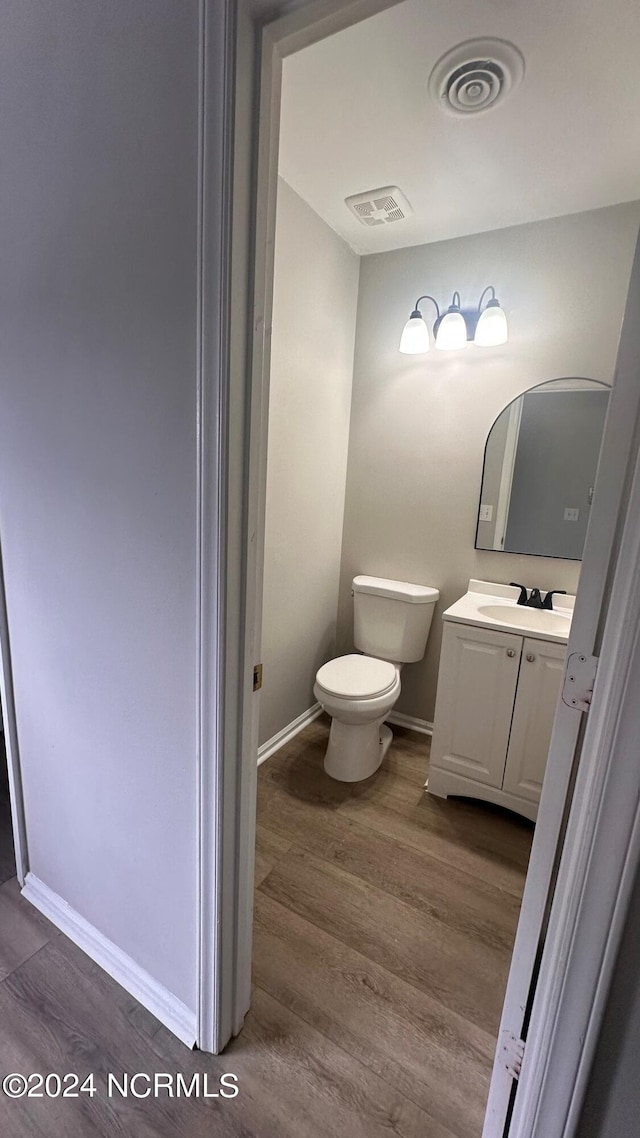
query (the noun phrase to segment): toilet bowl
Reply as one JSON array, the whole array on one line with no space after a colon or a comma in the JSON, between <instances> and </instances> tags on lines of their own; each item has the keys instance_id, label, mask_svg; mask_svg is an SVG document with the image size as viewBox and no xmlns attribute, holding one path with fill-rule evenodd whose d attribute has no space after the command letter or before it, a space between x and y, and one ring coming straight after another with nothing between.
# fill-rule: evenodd
<instances>
[{"instance_id":1,"label":"toilet bowl","mask_svg":"<svg viewBox=\"0 0 640 1138\"><path fill-rule=\"evenodd\" d=\"M424 655L434 607L439 595L438 590L432 587L360 575L353 579L355 647L361 652L338 657L323 665L317 672L314 690L315 698L332 719L329 742L324 761L325 772L338 781L353 782L368 778L378 769L392 741L392 732L384 723L400 694L400 670L404 664L420 660Z\"/></svg>"},{"instance_id":2,"label":"toilet bowl","mask_svg":"<svg viewBox=\"0 0 640 1138\"><path fill-rule=\"evenodd\" d=\"M382 724L397 700L401 689L399 668L390 662L363 655L351 654L330 661L319 669L314 688L315 697L332 719L330 738L324 762L325 771L338 781L352 782L366 779L378 769L391 743L392 732Z\"/></svg>"}]
</instances>

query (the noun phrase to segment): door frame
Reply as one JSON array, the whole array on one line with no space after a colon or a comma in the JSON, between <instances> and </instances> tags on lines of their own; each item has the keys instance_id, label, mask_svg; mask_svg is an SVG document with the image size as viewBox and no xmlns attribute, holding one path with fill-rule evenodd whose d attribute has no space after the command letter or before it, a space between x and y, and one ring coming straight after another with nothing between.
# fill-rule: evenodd
<instances>
[{"instance_id":1,"label":"door frame","mask_svg":"<svg viewBox=\"0 0 640 1138\"><path fill-rule=\"evenodd\" d=\"M624 497L638 458L638 400L629 374L622 377L609 422L610 439L620 431L609 451L611 463L603 467L591 517L591 544L587 555L596 570L579 590L573 627L597 646L602 638L602 605L611 598L603 646L612 651L609 666L601 668L585 738L591 745L581 765L562 856L555 862L569 794L574 751L582 732L583 713L565 705L555 724L552 745L571 756L560 776L546 779L525 896L537 890L545 900L538 914L541 927L551 894L548 888L557 870L557 884L528 1032L527 1051L506 1132L488 1103L485 1138L538 1138L571 1134L582 1098L585 1077L598 1029L640 848L640 825L634 817L629 824L634 844L626 852L612 846L611 810L622 805L630 812L629 780L633 778L631 755L618 755L616 770L611 760L622 721L636 713L624 681L634 663L640 620L640 595L629 594L629 566L640 542L640 508L634 518L628 507L640 492L640 473L631 498ZM258 698L250 698L252 665L259 660L266 473L266 447L279 115L282 60L294 52L388 8L401 0L313 0L258 28L258 104L253 117L256 160L252 242L253 283L245 298L251 362L243 452L245 528L242 580L244 599L240 668L236 665L237 688L228 692L241 714L242 780L236 807L243 848L254 849ZM235 984L241 991L233 1033L241 1027L241 1008L248 1009L251 944L251 856L236 864L234 887L236 930ZM590 968L579 967L575 934L583 923L607 910L611 922L586 947ZM574 1016L587 1026L584 1037L570 1041L558 1013L571 997ZM589 856L602 842L607 849L607 888L595 879ZM519 924L511 972L531 951L531 932ZM559 1103L546 1094L551 1079L564 1091ZM612 588L612 543L619 547L618 571ZM605 694L617 703L615 723L608 720ZM545 1104L547 1130L539 1127L540 1103ZM589 788L598 790L597 808L584 795ZM623 614L624 636L616 635L615 620ZM526 1006L520 995L521 1024Z\"/></svg>"}]
</instances>

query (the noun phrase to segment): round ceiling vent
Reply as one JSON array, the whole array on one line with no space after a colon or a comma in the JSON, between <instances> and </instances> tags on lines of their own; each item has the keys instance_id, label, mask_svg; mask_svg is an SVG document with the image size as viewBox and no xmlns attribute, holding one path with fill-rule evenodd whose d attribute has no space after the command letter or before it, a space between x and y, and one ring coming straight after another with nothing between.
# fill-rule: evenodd
<instances>
[{"instance_id":1,"label":"round ceiling vent","mask_svg":"<svg viewBox=\"0 0 640 1138\"><path fill-rule=\"evenodd\" d=\"M482 112L498 105L520 82L524 74L524 57L512 43L498 39L476 39L467 41L450 50L437 62L430 75L428 85L431 96L441 109L447 113L460 116Z\"/></svg>"}]
</instances>

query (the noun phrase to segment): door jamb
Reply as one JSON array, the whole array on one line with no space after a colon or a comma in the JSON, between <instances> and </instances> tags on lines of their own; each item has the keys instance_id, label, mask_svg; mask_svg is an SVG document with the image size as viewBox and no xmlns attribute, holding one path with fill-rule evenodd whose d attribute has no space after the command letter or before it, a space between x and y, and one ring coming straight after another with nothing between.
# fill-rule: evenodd
<instances>
[{"instance_id":1,"label":"door jamb","mask_svg":"<svg viewBox=\"0 0 640 1138\"><path fill-rule=\"evenodd\" d=\"M230 414L231 245L233 186L233 129L236 35L234 0L199 0L199 88L196 438L196 627L197 649L196 699L197 837L197 975L196 1044L201 1050L217 1054L231 1037L236 997L235 968L235 931L238 921L237 850L241 840L238 824L237 721L243 703L233 696L241 687L230 642L239 619L235 594L229 588L229 560L236 547L229 509L230 487L228 441Z\"/></svg>"}]
</instances>

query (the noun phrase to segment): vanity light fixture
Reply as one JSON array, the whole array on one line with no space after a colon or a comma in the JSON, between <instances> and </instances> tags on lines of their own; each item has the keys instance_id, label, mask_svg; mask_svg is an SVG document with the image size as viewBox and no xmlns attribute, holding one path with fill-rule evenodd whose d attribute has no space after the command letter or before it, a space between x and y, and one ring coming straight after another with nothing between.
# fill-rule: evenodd
<instances>
[{"instance_id":1,"label":"vanity light fixture","mask_svg":"<svg viewBox=\"0 0 640 1138\"><path fill-rule=\"evenodd\" d=\"M453 350L467 347L467 326L460 308L460 296L458 292L454 292L451 305L438 323L437 329L434 325L435 341L435 348L441 350Z\"/></svg>"},{"instance_id":2,"label":"vanity light fixture","mask_svg":"<svg viewBox=\"0 0 640 1138\"><path fill-rule=\"evenodd\" d=\"M428 328L419 307L423 300L430 300L436 308L437 317L433 327L436 348L440 350L454 350L464 348L470 340L483 347L499 346L508 340L508 330L506 316L497 299L494 286L488 286L482 292L477 309L462 311L459 292L454 292L451 304L445 313L441 314L437 302L429 294L419 297L410 316L403 329L399 349L403 354L423 354L429 350L430 344ZM482 306L488 292L492 295L483 310Z\"/></svg>"},{"instance_id":3,"label":"vanity light fixture","mask_svg":"<svg viewBox=\"0 0 640 1138\"><path fill-rule=\"evenodd\" d=\"M426 294L418 298L412 312L403 329L400 342L399 349L403 354L424 354L429 350L430 346L428 327L422 316L419 306L422 301L429 300L434 304L437 313L436 326L441 318L439 307L434 298Z\"/></svg>"},{"instance_id":4,"label":"vanity light fixture","mask_svg":"<svg viewBox=\"0 0 640 1138\"><path fill-rule=\"evenodd\" d=\"M497 299L493 286L488 286L482 293L478 306L478 316L474 338L475 343L484 347L500 345L508 341L508 330L506 316ZM489 291L493 294L486 307L482 312L482 304L485 296Z\"/></svg>"}]
</instances>

